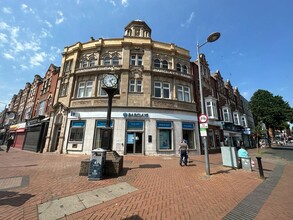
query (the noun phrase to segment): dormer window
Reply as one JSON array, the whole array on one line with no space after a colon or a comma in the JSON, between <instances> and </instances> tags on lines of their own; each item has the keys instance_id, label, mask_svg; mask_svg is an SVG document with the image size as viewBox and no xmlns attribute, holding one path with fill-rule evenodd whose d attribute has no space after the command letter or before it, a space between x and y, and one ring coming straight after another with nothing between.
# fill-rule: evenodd
<instances>
[{"instance_id":1,"label":"dormer window","mask_svg":"<svg viewBox=\"0 0 293 220\"><path fill-rule=\"evenodd\" d=\"M163 60L162 64L162 68L167 69L168 69L168 61L164 60Z\"/></svg>"},{"instance_id":2,"label":"dormer window","mask_svg":"<svg viewBox=\"0 0 293 220\"><path fill-rule=\"evenodd\" d=\"M107 55L104 59L104 64L105 66L109 66L110 64L110 57L108 56Z\"/></svg>"},{"instance_id":3,"label":"dormer window","mask_svg":"<svg viewBox=\"0 0 293 220\"><path fill-rule=\"evenodd\" d=\"M177 71L181 72L181 64L179 63L177 63L176 68Z\"/></svg>"},{"instance_id":4,"label":"dormer window","mask_svg":"<svg viewBox=\"0 0 293 220\"><path fill-rule=\"evenodd\" d=\"M159 59L155 59L154 62L154 67L159 68L160 68L160 60Z\"/></svg>"}]
</instances>

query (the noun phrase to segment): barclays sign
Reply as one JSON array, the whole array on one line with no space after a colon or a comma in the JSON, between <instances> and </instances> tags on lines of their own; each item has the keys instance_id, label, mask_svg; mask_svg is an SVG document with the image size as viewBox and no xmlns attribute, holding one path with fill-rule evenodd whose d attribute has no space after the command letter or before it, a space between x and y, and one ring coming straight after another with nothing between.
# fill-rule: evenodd
<instances>
[{"instance_id":1,"label":"barclays sign","mask_svg":"<svg viewBox=\"0 0 293 220\"><path fill-rule=\"evenodd\" d=\"M147 113L130 113L124 112L123 115L124 118L149 118L149 114Z\"/></svg>"}]
</instances>

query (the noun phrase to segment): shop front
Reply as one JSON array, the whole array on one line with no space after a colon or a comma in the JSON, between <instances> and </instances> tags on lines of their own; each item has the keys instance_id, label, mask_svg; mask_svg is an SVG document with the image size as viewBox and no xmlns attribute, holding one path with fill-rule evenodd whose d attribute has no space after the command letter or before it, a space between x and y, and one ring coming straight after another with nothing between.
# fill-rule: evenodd
<instances>
[{"instance_id":1,"label":"shop front","mask_svg":"<svg viewBox=\"0 0 293 220\"><path fill-rule=\"evenodd\" d=\"M239 148L240 146L241 141L243 141L242 132L243 134L243 127L238 125L234 125L233 123L223 123L224 139L224 146L231 146Z\"/></svg>"},{"instance_id":2,"label":"shop front","mask_svg":"<svg viewBox=\"0 0 293 220\"><path fill-rule=\"evenodd\" d=\"M182 139L186 139L190 147L195 154L199 154L199 150L198 129L198 124L196 115L184 112L156 112L153 110L137 112L130 111L120 111L113 109L111 116L111 129L113 129L113 136L112 149L122 155L128 154L151 155L174 155L178 154L178 146ZM106 127L106 116L105 112L91 112L75 110L78 114L78 117L72 117L72 114L69 114L65 136L65 141L63 145L63 151L69 153L83 153L90 154L91 150L102 147L102 134Z\"/></svg>"},{"instance_id":3,"label":"shop front","mask_svg":"<svg viewBox=\"0 0 293 220\"><path fill-rule=\"evenodd\" d=\"M26 123L18 123L20 124L10 125L9 129L9 133L13 136L14 140L12 147L18 148L19 149L23 149L24 138L25 136L26 127Z\"/></svg>"},{"instance_id":4,"label":"shop front","mask_svg":"<svg viewBox=\"0 0 293 220\"><path fill-rule=\"evenodd\" d=\"M45 137L47 132L48 126L48 122L43 115L32 119L28 119L26 122L26 133L25 135L23 149L25 150L37 152L42 152L45 142Z\"/></svg>"}]
</instances>

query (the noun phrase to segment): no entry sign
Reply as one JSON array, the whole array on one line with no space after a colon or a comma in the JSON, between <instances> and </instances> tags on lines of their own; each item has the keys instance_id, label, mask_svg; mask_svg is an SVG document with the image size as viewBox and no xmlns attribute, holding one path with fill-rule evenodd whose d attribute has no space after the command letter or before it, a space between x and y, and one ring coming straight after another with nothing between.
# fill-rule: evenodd
<instances>
[{"instance_id":1,"label":"no entry sign","mask_svg":"<svg viewBox=\"0 0 293 220\"><path fill-rule=\"evenodd\" d=\"M199 116L199 122L202 123L206 123L208 120L208 116L204 114L203 114Z\"/></svg>"}]
</instances>

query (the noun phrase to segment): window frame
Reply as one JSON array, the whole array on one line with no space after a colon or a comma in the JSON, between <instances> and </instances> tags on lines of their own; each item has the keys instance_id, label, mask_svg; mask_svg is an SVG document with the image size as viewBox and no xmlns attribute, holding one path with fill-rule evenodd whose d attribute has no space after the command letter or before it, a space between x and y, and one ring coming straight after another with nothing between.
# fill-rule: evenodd
<instances>
[{"instance_id":1,"label":"window frame","mask_svg":"<svg viewBox=\"0 0 293 220\"><path fill-rule=\"evenodd\" d=\"M72 121L71 121L70 125L70 129L68 139L69 142L80 143L82 143L84 139L85 128L86 126L86 122L84 120L74 121L76 120ZM73 130L80 130L83 132L77 132L77 134L81 135L81 139L73 139L72 136ZM74 126L74 123L79 123L77 122L82 123L83 123L83 126Z\"/></svg>"},{"instance_id":2,"label":"window frame","mask_svg":"<svg viewBox=\"0 0 293 220\"><path fill-rule=\"evenodd\" d=\"M217 103L217 101L212 98L209 98L205 100L206 112L208 117L212 119L218 119Z\"/></svg>"},{"instance_id":3,"label":"window frame","mask_svg":"<svg viewBox=\"0 0 293 220\"><path fill-rule=\"evenodd\" d=\"M93 81L91 80L82 80L84 81L79 81L78 84L77 93L76 97L78 98L82 98L91 97L92 95Z\"/></svg>"}]
</instances>

